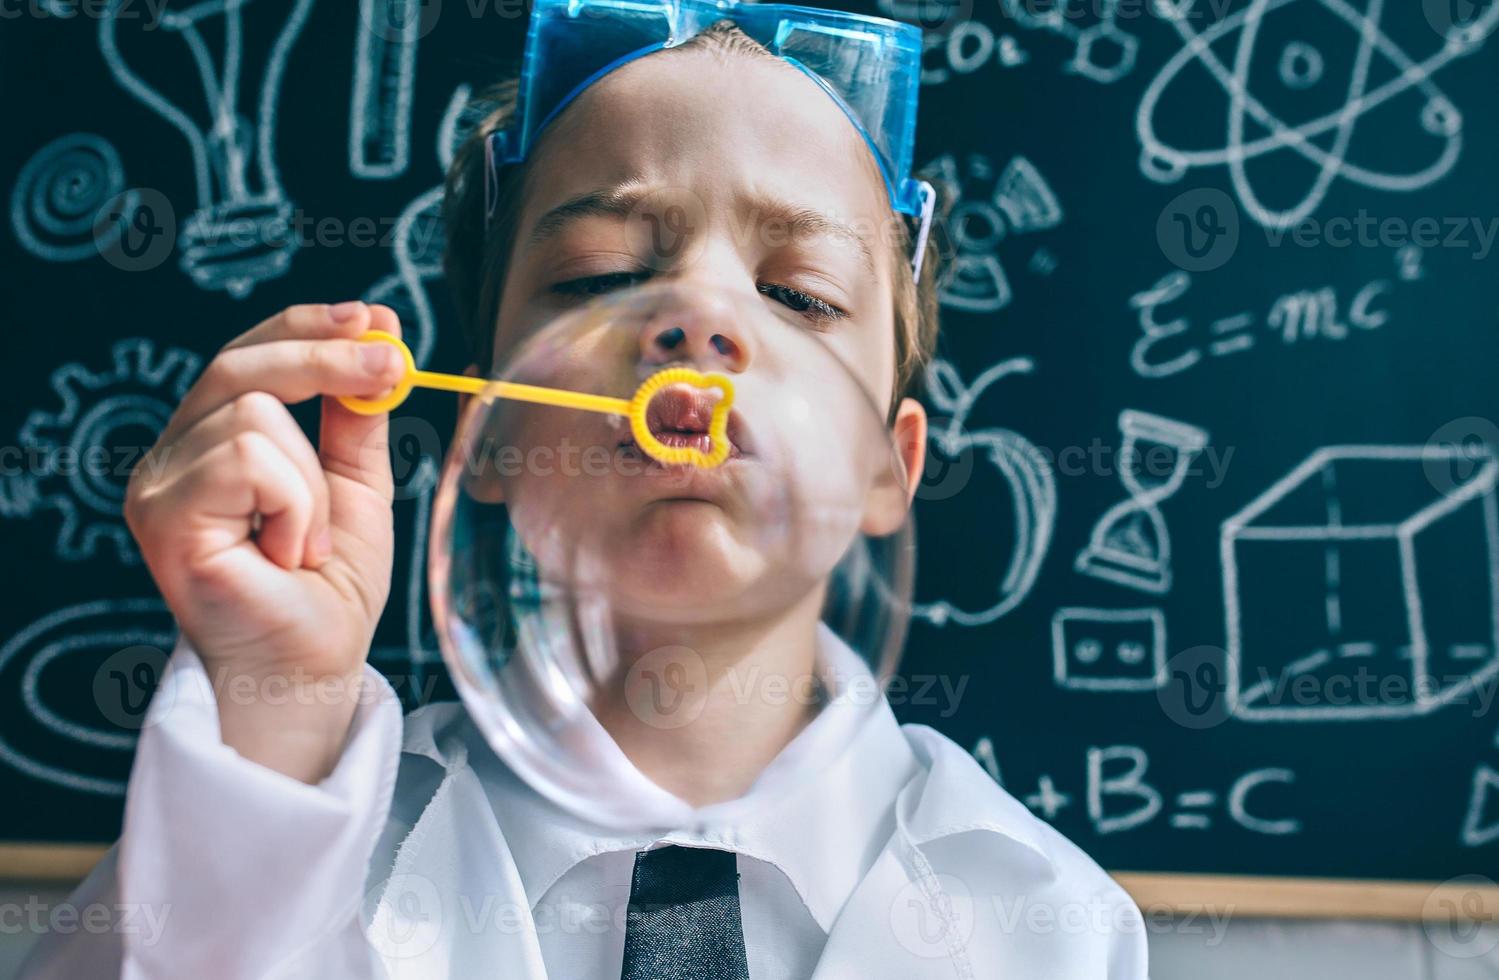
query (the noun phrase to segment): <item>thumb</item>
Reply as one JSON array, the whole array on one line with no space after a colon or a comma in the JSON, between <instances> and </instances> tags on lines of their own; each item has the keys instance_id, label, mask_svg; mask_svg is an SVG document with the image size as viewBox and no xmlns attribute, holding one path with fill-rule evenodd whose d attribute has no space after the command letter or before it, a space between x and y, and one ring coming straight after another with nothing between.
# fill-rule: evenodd
<instances>
[{"instance_id":1,"label":"thumb","mask_svg":"<svg viewBox=\"0 0 1499 980\"><path fill-rule=\"evenodd\" d=\"M388 507L393 498L393 479L389 448L389 414L364 415L347 408L335 398L325 396L322 400L318 449L321 465L329 476L330 518L333 526L349 530L361 530L352 526L350 508L369 505L371 494ZM369 328L385 331L399 337L401 333L399 319L390 307L371 305Z\"/></svg>"}]
</instances>

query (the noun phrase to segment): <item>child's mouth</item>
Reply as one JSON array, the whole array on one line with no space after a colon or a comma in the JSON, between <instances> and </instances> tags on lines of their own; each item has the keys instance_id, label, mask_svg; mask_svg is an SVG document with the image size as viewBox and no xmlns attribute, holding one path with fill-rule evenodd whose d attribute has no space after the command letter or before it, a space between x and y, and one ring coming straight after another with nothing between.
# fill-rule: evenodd
<instances>
[{"instance_id":1,"label":"child's mouth","mask_svg":"<svg viewBox=\"0 0 1499 980\"><path fill-rule=\"evenodd\" d=\"M652 399L646 410L646 423L652 434L665 446L693 448L705 454L713 449L709 426L713 410L719 399L706 390L679 384L664 389ZM747 436L742 417L737 410L730 410L727 426L727 437L730 445L729 460L738 459L750 454L747 445ZM633 438L627 434L619 443L619 447L634 455L643 457L657 465L661 465L646 455Z\"/></svg>"}]
</instances>

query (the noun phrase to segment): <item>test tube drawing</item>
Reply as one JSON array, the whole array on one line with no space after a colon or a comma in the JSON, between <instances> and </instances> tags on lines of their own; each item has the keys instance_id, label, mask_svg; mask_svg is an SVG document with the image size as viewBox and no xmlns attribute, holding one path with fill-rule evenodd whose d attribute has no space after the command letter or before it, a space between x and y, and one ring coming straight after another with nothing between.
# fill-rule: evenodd
<instances>
[{"instance_id":1,"label":"test tube drawing","mask_svg":"<svg viewBox=\"0 0 1499 980\"><path fill-rule=\"evenodd\" d=\"M414 95L417 46L423 30L422 5L418 0L361 0L350 111L349 166L355 176L368 179L387 179L401 176L409 166L412 101Z\"/></svg>"}]
</instances>

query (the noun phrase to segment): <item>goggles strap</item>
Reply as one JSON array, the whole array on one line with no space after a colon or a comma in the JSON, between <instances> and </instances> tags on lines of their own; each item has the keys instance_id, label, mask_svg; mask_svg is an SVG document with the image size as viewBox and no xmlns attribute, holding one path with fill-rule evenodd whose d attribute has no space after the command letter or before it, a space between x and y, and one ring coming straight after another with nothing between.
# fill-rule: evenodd
<instances>
[{"instance_id":1,"label":"goggles strap","mask_svg":"<svg viewBox=\"0 0 1499 980\"><path fill-rule=\"evenodd\" d=\"M920 223L915 243L915 251L912 259L913 279L919 283L921 271L934 213L936 198L935 190L928 181L919 181L919 190L921 201Z\"/></svg>"}]
</instances>

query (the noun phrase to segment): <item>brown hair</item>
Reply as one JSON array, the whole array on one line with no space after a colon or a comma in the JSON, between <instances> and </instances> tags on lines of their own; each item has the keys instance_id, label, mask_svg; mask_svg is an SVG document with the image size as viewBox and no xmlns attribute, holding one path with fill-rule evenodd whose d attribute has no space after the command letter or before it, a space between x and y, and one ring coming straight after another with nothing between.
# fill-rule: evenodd
<instances>
[{"instance_id":1,"label":"brown hair","mask_svg":"<svg viewBox=\"0 0 1499 980\"><path fill-rule=\"evenodd\" d=\"M513 76L492 86L477 98L488 110L459 147L447 175L442 213L445 230L444 271L470 351L481 370L487 370L492 362L495 325L504 284L506 262L516 233L525 173L525 164L503 168L498 175L492 220L485 221L485 141L491 133L509 126L517 108L518 80ZM934 232L926 246L919 283L909 274L914 238L908 221L892 222L896 233L880 236L889 241L894 287L896 374L892 414L900 397L911 391L919 373L934 353L938 329L937 270L939 251L934 217ZM741 54L770 57L775 56L728 21L720 21L679 47L695 46L717 55Z\"/></svg>"}]
</instances>

